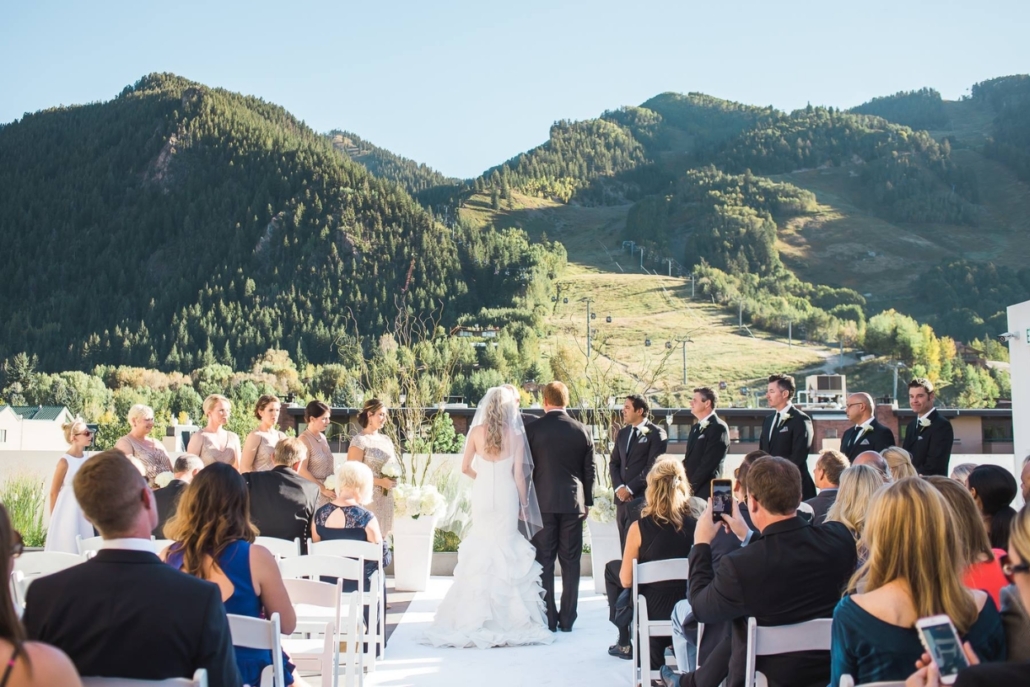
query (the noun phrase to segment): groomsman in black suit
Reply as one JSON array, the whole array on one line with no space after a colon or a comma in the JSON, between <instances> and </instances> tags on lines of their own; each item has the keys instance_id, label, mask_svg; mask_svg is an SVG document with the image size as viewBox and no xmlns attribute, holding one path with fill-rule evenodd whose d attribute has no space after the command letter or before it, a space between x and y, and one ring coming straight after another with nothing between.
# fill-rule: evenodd
<instances>
[{"instance_id":1,"label":"groomsman in black suit","mask_svg":"<svg viewBox=\"0 0 1030 687\"><path fill-rule=\"evenodd\" d=\"M923 378L915 378L908 384L910 407L916 414L916 418L908 425L904 441L903 448L911 454L912 463L919 475L936 475L947 476L954 439L952 424L934 408L935 395L934 386L930 380Z\"/></svg>"},{"instance_id":2,"label":"groomsman in black suit","mask_svg":"<svg viewBox=\"0 0 1030 687\"><path fill-rule=\"evenodd\" d=\"M578 594L583 536L583 522L592 503L592 489L595 477L594 446L586 427L564 411L569 402L569 391L563 383L554 380L542 389L544 416L526 426L526 434L534 464L533 478L543 520L543 529L532 538L537 560L542 566L542 581L549 630L570 632L577 615ZM562 591L560 606L556 604L554 590L554 570L556 557L561 563Z\"/></svg>"},{"instance_id":3,"label":"groomsman in black suit","mask_svg":"<svg viewBox=\"0 0 1030 687\"><path fill-rule=\"evenodd\" d=\"M182 454L176 458L173 467L173 479L164 487L153 491L158 514L158 523L152 533L155 538L164 540L163 529L165 524L176 512L178 501L184 489L204 466L202 459L190 454Z\"/></svg>"},{"instance_id":4,"label":"groomsman in black suit","mask_svg":"<svg viewBox=\"0 0 1030 687\"><path fill-rule=\"evenodd\" d=\"M647 474L658 456L667 451L667 435L659 426L647 420L650 405L641 395L627 395L621 414L626 425L617 434L609 465L611 481L615 491L616 517L622 547L624 548L626 532L629 526L642 507Z\"/></svg>"},{"instance_id":5,"label":"groomsman in black suit","mask_svg":"<svg viewBox=\"0 0 1030 687\"><path fill-rule=\"evenodd\" d=\"M693 495L706 500L710 496L711 480L716 478L721 474L724 461L729 449L729 430L727 424L717 416L715 410L718 399L717 393L709 387L698 387L694 391L690 410L697 420L690 431L684 463L685 472Z\"/></svg>"},{"instance_id":6,"label":"groomsman in black suit","mask_svg":"<svg viewBox=\"0 0 1030 687\"><path fill-rule=\"evenodd\" d=\"M791 401L796 389L793 376L783 374L774 374L769 377L766 397L768 403L776 412L768 416L763 423L759 447L771 455L786 458L797 466L801 474L802 482L802 500L813 498L817 492L807 464L808 456L813 437L812 422L810 417L792 405Z\"/></svg>"},{"instance_id":7,"label":"groomsman in black suit","mask_svg":"<svg viewBox=\"0 0 1030 687\"><path fill-rule=\"evenodd\" d=\"M191 677L199 667L206 669L210 687L238 687L242 682L236 662L221 592L216 584L196 578L167 565L155 554L150 536L158 520L154 498L143 477L120 450L107 450L86 460L73 480L74 493L87 519L99 530L105 542L92 560L35 579L28 590L23 620L28 639L53 645L67 654L82 677L102 676L150 680Z\"/></svg>"},{"instance_id":8,"label":"groomsman in black suit","mask_svg":"<svg viewBox=\"0 0 1030 687\"><path fill-rule=\"evenodd\" d=\"M862 452L871 450L879 452L889 447L896 445L894 435L891 429L878 422L873 414L875 407L872 397L866 393L850 394L847 400L846 412L849 419L854 425L844 432L841 444L841 451L851 462Z\"/></svg>"}]
</instances>

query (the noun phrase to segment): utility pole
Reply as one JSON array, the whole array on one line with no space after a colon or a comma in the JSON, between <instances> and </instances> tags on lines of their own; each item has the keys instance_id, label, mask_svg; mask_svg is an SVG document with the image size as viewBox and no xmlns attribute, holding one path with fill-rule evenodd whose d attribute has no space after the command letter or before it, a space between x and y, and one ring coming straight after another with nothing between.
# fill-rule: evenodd
<instances>
[{"instance_id":1,"label":"utility pole","mask_svg":"<svg viewBox=\"0 0 1030 687\"><path fill-rule=\"evenodd\" d=\"M671 277L671 267L673 260L672 258L666 258L665 261L667 262L668 266L668 276Z\"/></svg>"},{"instance_id":2,"label":"utility pole","mask_svg":"<svg viewBox=\"0 0 1030 687\"><path fill-rule=\"evenodd\" d=\"M588 362L590 358L592 350L591 327L591 310L590 308L592 300L591 298L586 298L586 314L587 336L586 340L587 356Z\"/></svg>"},{"instance_id":3,"label":"utility pole","mask_svg":"<svg viewBox=\"0 0 1030 687\"><path fill-rule=\"evenodd\" d=\"M738 320L738 329L743 329L742 319L743 301L739 301Z\"/></svg>"},{"instance_id":4,"label":"utility pole","mask_svg":"<svg viewBox=\"0 0 1030 687\"><path fill-rule=\"evenodd\" d=\"M792 349L792 321L788 319L788 347Z\"/></svg>"},{"instance_id":5,"label":"utility pole","mask_svg":"<svg viewBox=\"0 0 1030 687\"><path fill-rule=\"evenodd\" d=\"M683 340L682 345L682 361L683 367L682 382L685 388L687 384L687 366L686 345L689 340Z\"/></svg>"},{"instance_id":6,"label":"utility pole","mask_svg":"<svg viewBox=\"0 0 1030 687\"><path fill-rule=\"evenodd\" d=\"M644 249L641 246L640 251L640 267L643 268Z\"/></svg>"},{"instance_id":7,"label":"utility pole","mask_svg":"<svg viewBox=\"0 0 1030 687\"><path fill-rule=\"evenodd\" d=\"M694 274L691 274L691 297L693 300L695 293L695 278Z\"/></svg>"},{"instance_id":8,"label":"utility pole","mask_svg":"<svg viewBox=\"0 0 1030 687\"><path fill-rule=\"evenodd\" d=\"M840 374L840 371L843 367L844 362L843 343L843 337L841 335L839 345L839 363L838 374Z\"/></svg>"}]
</instances>

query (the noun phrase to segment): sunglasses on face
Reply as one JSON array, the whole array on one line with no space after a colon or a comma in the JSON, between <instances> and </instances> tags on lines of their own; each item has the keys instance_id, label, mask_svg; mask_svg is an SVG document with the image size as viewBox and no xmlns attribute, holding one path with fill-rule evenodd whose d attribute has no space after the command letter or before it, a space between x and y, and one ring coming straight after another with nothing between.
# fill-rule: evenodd
<instances>
[{"instance_id":1,"label":"sunglasses on face","mask_svg":"<svg viewBox=\"0 0 1030 687\"><path fill-rule=\"evenodd\" d=\"M1004 556L1001 560L1003 573L1007 576L1011 577L1015 574L1020 573L1025 573L1030 572L1030 563L1022 562L1024 563L1016 564L1010 562L1008 556Z\"/></svg>"},{"instance_id":2,"label":"sunglasses on face","mask_svg":"<svg viewBox=\"0 0 1030 687\"><path fill-rule=\"evenodd\" d=\"M92 436L93 432L89 430L85 430L87 431L81 432L76 434L76 436Z\"/></svg>"}]
</instances>

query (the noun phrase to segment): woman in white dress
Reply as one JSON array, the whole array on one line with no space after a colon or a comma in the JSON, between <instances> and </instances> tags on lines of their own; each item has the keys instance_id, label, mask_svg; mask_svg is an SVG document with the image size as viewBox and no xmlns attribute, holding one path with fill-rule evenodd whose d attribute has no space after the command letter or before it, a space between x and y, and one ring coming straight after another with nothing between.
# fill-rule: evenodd
<instances>
[{"instance_id":1,"label":"woman in white dress","mask_svg":"<svg viewBox=\"0 0 1030 687\"><path fill-rule=\"evenodd\" d=\"M75 475L86 459L85 448L91 444L93 435L83 420L78 418L62 426L69 449L59 460L51 483L50 504L50 521L44 550L78 554L78 549L76 539L77 535L85 539L95 536L93 526L84 516L75 496L72 484Z\"/></svg>"},{"instance_id":2,"label":"woman in white dress","mask_svg":"<svg viewBox=\"0 0 1030 687\"><path fill-rule=\"evenodd\" d=\"M478 408L465 444L462 471L473 478L471 528L459 548L454 580L425 636L425 642L435 646L474 647L482 648L552 643L554 639L546 624L540 566L535 559L535 549L527 539L543 526L532 480L532 461L516 399L509 389L497 387L489 390Z\"/></svg>"}]
</instances>

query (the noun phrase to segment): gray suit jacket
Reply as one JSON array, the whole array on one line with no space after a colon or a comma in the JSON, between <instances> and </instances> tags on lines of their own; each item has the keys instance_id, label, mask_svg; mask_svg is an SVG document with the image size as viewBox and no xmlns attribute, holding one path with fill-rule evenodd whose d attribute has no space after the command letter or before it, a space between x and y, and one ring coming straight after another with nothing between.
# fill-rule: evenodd
<instances>
[{"instance_id":1,"label":"gray suit jacket","mask_svg":"<svg viewBox=\"0 0 1030 687\"><path fill-rule=\"evenodd\" d=\"M1001 590L1001 615L1007 642L1008 656L1007 661L1030 661L1030 618L1020 599L1019 593L1015 586L1010 584Z\"/></svg>"}]
</instances>

